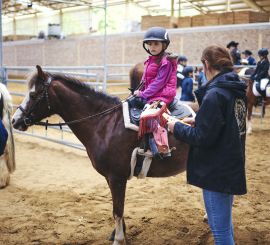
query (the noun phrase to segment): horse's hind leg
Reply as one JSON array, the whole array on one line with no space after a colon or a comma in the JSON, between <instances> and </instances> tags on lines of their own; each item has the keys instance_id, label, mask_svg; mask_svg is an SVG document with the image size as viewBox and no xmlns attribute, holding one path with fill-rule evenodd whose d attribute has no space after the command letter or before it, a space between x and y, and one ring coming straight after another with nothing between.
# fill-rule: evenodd
<instances>
[{"instance_id":1,"label":"horse's hind leg","mask_svg":"<svg viewBox=\"0 0 270 245\"><path fill-rule=\"evenodd\" d=\"M251 120L253 107L253 103L249 102L248 101L247 110L247 134L251 134L252 132L252 122Z\"/></svg>"},{"instance_id":2,"label":"horse's hind leg","mask_svg":"<svg viewBox=\"0 0 270 245\"><path fill-rule=\"evenodd\" d=\"M6 159L4 159L4 155L0 156L0 188L2 188L6 187L9 183L10 179L10 175L6 164Z\"/></svg>"},{"instance_id":3,"label":"horse's hind leg","mask_svg":"<svg viewBox=\"0 0 270 245\"><path fill-rule=\"evenodd\" d=\"M111 191L113 203L113 215L115 222L115 229L114 234L113 245L116 245L125 244L125 225L123 215L124 209L125 193L127 180L120 178L112 177L107 179ZM111 237L112 239L113 237L113 233Z\"/></svg>"}]
</instances>

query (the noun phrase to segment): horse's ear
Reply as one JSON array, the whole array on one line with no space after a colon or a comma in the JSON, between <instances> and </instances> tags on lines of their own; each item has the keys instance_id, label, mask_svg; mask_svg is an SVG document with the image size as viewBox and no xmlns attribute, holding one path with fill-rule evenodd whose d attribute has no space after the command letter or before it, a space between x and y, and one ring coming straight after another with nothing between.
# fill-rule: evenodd
<instances>
[{"instance_id":1,"label":"horse's ear","mask_svg":"<svg viewBox=\"0 0 270 245\"><path fill-rule=\"evenodd\" d=\"M38 74L38 77L42 79L43 80L47 79L46 78L46 76L42 69L39 65L36 65L37 70Z\"/></svg>"}]
</instances>

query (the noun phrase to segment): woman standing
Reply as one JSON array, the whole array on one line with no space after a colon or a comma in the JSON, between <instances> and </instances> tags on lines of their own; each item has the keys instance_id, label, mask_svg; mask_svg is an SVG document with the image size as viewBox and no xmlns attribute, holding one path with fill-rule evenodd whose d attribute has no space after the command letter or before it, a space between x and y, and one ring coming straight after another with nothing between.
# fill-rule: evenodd
<instances>
[{"instance_id":1,"label":"woman standing","mask_svg":"<svg viewBox=\"0 0 270 245\"><path fill-rule=\"evenodd\" d=\"M192 126L189 126L173 120L168 123L169 129L177 139L182 140L191 145L188 159L187 170L187 180L189 184L202 188L205 206L208 217L208 221L214 237L216 245L234 245L234 240L232 218L233 195L241 195L246 193L245 162L246 110L246 86L233 71L233 65L230 55L226 49L220 46L213 45L204 50L201 59L207 80L206 86L203 86L195 92L200 108L195 118L184 120Z\"/></svg>"}]
</instances>

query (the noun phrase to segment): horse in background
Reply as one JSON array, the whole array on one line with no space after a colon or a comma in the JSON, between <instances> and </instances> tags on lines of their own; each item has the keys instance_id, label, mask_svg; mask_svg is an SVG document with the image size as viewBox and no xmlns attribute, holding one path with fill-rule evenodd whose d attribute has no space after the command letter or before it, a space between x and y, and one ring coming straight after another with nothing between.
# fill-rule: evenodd
<instances>
[{"instance_id":1,"label":"horse in background","mask_svg":"<svg viewBox=\"0 0 270 245\"><path fill-rule=\"evenodd\" d=\"M11 96L10 95L5 85L1 83L0 84L0 113L1 119L5 127L8 132L8 137L4 153L0 158L0 188L4 188L5 187L9 184L10 178L10 174L14 172L16 167L15 158L15 150L14 143L13 132L11 124L12 102Z\"/></svg>"},{"instance_id":2,"label":"horse in background","mask_svg":"<svg viewBox=\"0 0 270 245\"><path fill-rule=\"evenodd\" d=\"M136 64L130 69L129 73L130 83L130 89L134 91L139 85L142 79L143 74L144 70L144 64L141 62Z\"/></svg>"},{"instance_id":3,"label":"horse in background","mask_svg":"<svg viewBox=\"0 0 270 245\"><path fill-rule=\"evenodd\" d=\"M261 98L253 94L253 85L254 81L251 80L250 77L254 72L255 69L253 68L243 67L245 68L240 69L238 73L239 77L243 80L244 80L247 86L246 92L247 100L247 134L251 134L252 132L252 114L253 108L257 106L258 104L258 98ZM263 106L270 104L270 98L266 97L267 98L263 98L262 99ZM264 111L265 109L263 108L263 115L261 116L264 116Z\"/></svg>"}]
</instances>

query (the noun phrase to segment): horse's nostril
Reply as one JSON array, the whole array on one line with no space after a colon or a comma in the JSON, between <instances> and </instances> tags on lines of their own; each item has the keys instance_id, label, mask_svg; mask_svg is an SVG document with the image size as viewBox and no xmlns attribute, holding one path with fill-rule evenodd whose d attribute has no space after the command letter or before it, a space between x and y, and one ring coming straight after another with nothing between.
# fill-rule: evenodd
<instances>
[{"instance_id":1,"label":"horse's nostril","mask_svg":"<svg viewBox=\"0 0 270 245\"><path fill-rule=\"evenodd\" d=\"M12 119L11 123L14 124L15 123L15 119Z\"/></svg>"}]
</instances>

